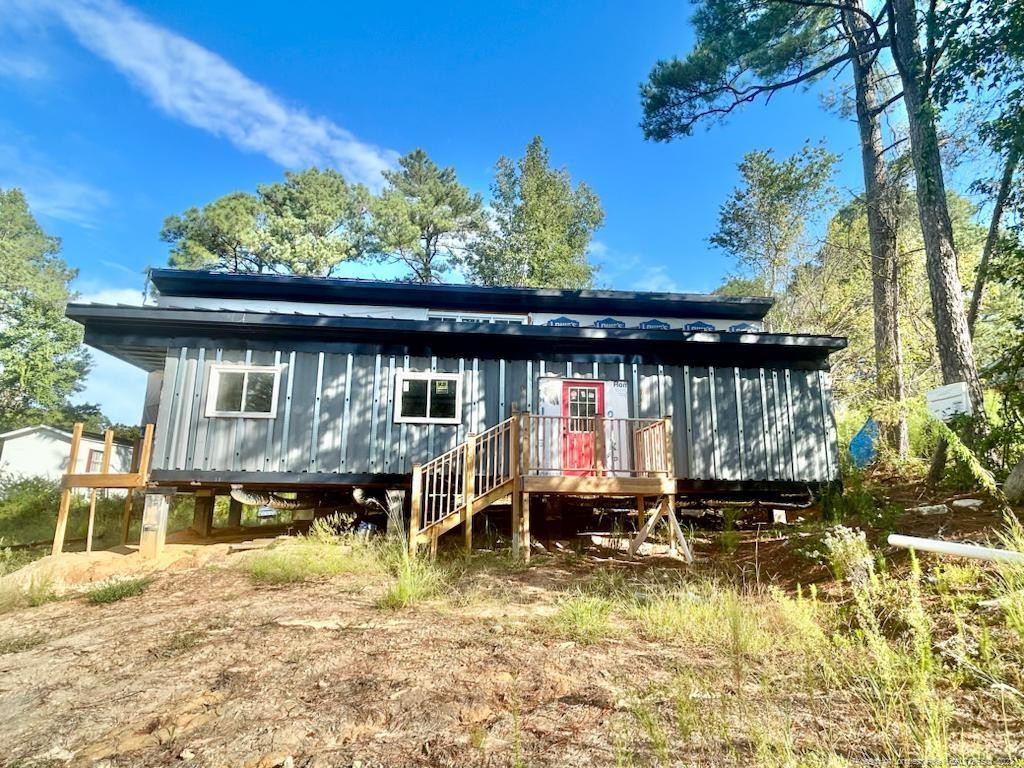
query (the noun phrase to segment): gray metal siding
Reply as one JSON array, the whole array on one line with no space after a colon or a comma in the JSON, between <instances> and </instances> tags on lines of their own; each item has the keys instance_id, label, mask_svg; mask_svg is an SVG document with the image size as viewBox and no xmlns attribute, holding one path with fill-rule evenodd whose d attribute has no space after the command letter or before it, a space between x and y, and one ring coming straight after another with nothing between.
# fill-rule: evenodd
<instances>
[{"instance_id":1,"label":"gray metal siding","mask_svg":"<svg viewBox=\"0 0 1024 768\"><path fill-rule=\"evenodd\" d=\"M825 371L778 368L749 368L466 358L439 358L278 350L252 350L176 347L167 349L158 414L154 464L157 469L186 470L371 473L409 473L413 462L423 462L458 444L468 432L479 432L510 416L513 406L532 410L538 399L538 381L542 375L627 381L630 417L672 417L676 475L692 479L825 481L838 478L836 435L829 374ZM206 418L211 365L218 361L282 366L277 411L274 419ZM463 397L461 425L395 424L395 374L402 369L460 373Z\"/></svg>"}]
</instances>

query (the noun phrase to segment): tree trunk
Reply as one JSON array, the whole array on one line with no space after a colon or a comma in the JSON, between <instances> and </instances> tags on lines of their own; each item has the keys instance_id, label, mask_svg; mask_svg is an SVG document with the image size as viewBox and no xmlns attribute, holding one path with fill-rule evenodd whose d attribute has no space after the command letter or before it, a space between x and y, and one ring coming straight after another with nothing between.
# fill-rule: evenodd
<instances>
[{"instance_id":1,"label":"tree trunk","mask_svg":"<svg viewBox=\"0 0 1024 768\"><path fill-rule=\"evenodd\" d=\"M930 97L919 40L915 0L890 0L890 28L893 39L893 52L901 80L908 121L912 160L915 172L917 203L926 256L926 263L941 371L944 384L966 381L976 416L985 420L981 383L978 376L958 272L951 221L948 210L936 125L936 110Z\"/></svg>"},{"instance_id":2,"label":"tree trunk","mask_svg":"<svg viewBox=\"0 0 1024 768\"><path fill-rule=\"evenodd\" d=\"M997 194L986 240L978 267L967 315L969 332L973 335L986 280L990 259L998 241L1001 216L1010 192L1014 174L1020 158L1020 145L1016 143L1009 149Z\"/></svg>"},{"instance_id":3,"label":"tree trunk","mask_svg":"<svg viewBox=\"0 0 1024 768\"><path fill-rule=\"evenodd\" d=\"M859 127L871 260L876 376L876 392L878 399L899 404L894 419L890 414L881 419L883 441L903 460L909 453L909 435L906 412L903 403L905 396L901 335L899 323L900 269L897 236L897 198L890 181L884 157L884 146L874 64L875 53L867 47L872 37L861 14L851 10L843 12L844 24L851 41L852 67L855 86L857 119ZM860 0L849 0L850 9L862 7Z\"/></svg>"}]
</instances>

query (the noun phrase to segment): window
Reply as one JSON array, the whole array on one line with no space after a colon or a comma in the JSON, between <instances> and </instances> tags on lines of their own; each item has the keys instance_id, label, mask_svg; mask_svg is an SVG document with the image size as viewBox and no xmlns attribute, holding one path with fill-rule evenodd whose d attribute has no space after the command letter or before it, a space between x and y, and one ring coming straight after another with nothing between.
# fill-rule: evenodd
<instances>
[{"instance_id":1,"label":"window","mask_svg":"<svg viewBox=\"0 0 1024 768\"><path fill-rule=\"evenodd\" d=\"M276 414L280 368L275 366L255 366L224 364L214 364L211 368L211 376L207 402L206 417L229 417L274 418Z\"/></svg>"},{"instance_id":2,"label":"window","mask_svg":"<svg viewBox=\"0 0 1024 768\"><path fill-rule=\"evenodd\" d=\"M461 381L458 374L451 374L428 372L405 372L396 373L396 388L397 394L394 418L395 423L414 423L457 424L461 423Z\"/></svg>"},{"instance_id":3,"label":"window","mask_svg":"<svg viewBox=\"0 0 1024 768\"><path fill-rule=\"evenodd\" d=\"M449 322L482 323L512 325L526 323L526 317L519 315L485 314L478 313L466 314L455 312L430 312L427 319L432 320Z\"/></svg>"},{"instance_id":4,"label":"window","mask_svg":"<svg viewBox=\"0 0 1024 768\"><path fill-rule=\"evenodd\" d=\"M96 473L100 472L102 466L103 450L89 449L87 456L86 467L85 469L86 473Z\"/></svg>"}]
</instances>

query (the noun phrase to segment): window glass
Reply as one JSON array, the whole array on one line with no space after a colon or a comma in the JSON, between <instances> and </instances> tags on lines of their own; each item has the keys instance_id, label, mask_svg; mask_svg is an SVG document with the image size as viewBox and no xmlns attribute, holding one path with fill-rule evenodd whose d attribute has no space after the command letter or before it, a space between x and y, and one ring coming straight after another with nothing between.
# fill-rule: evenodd
<instances>
[{"instance_id":1,"label":"window glass","mask_svg":"<svg viewBox=\"0 0 1024 768\"><path fill-rule=\"evenodd\" d=\"M272 407L273 393L276 375L270 372L248 372L247 377L247 384L245 396L245 412L254 413L270 413Z\"/></svg>"},{"instance_id":2,"label":"window glass","mask_svg":"<svg viewBox=\"0 0 1024 768\"><path fill-rule=\"evenodd\" d=\"M401 401L401 416L406 417L427 417L427 401L428 381L424 379L404 379L403 384L403 389Z\"/></svg>"},{"instance_id":3,"label":"window glass","mask_svg":"<svg viewBox=\"0 0 1024 768\"><path fill-rule=\"evenodd\" d=\"M430 412L429 417L436 418L451 419L456 417L456 394L457 382L449 379L431 380Z\"/></svg>"},{"instance_id":4,"label":"window glass","mask_svg":"<svg viewBox=\"0 0 1024 768\"><path fill-rule=\"evenodd\" d=\"M219 377L216 402L216 411L241 411L242 397L245 373L241 371L219 371L218 376Z\"/></svg>"}]
</instances>

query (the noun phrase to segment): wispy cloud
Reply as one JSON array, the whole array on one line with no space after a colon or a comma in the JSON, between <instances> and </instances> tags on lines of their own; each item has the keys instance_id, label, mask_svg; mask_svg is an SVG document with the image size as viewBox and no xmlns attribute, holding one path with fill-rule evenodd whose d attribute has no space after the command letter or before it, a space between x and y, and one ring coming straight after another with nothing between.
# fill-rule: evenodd
<instances>
[{"instance_id":1,"label":"wispy cloud","mask_svg":"<svg viewBox=\"0 0 1024 768\"><path fill-rule=\"evenodd\" d=\"M46 64L36 56L23 52L4 51L0 55L0 77L7 77L25 80L43 80L49 75L49 70Z\"/></svg>"},{"instance_id":2,"label":"wispy cloud","mask_svg":"<svg viewBox=\"0 0 1024 768\"><path fill-rule=\"evenodd\" d=\"M109 204L109 196L106 191L77 179L63 169L52 166L46 158L35 152L27 142L19 141L15 144L0 144L0 188L18 187L23 190L34 213L88 227L93 226L100 211Z\"/></svg>"},{"instance_id":3,"label":"wispy cloud","mask_svg":"<svg viewBox=\"0 0 1024 768\"><path fill-rule=\"evenodd\" d=\"M376 186L381 183L381 171L393 165L398 153L360 141L350 132L327 118L315 116L285 101L244 74L219 55L156 23L116 0L6 0L28 12L61 21L85 48L110 63L163 112L188 124L224 138L243 150L261 153L285 167L294 168L316 164L336 167L351 178Z\"/></svg>"}]
</instances>

